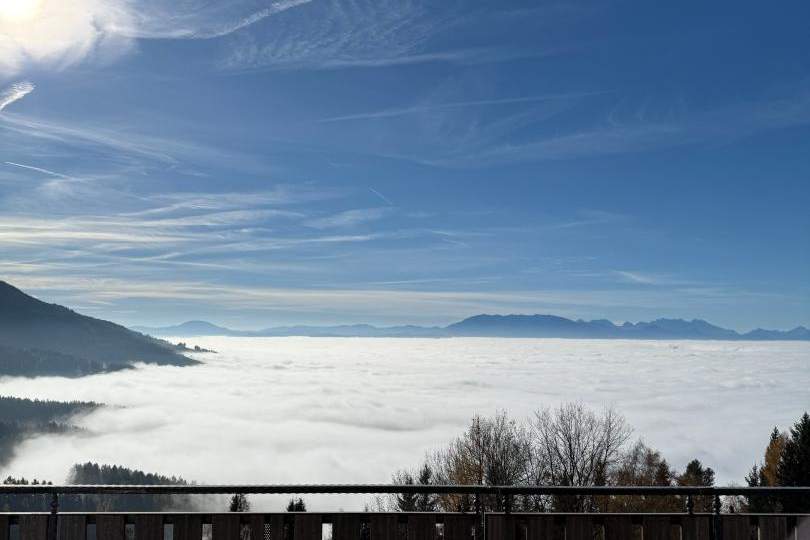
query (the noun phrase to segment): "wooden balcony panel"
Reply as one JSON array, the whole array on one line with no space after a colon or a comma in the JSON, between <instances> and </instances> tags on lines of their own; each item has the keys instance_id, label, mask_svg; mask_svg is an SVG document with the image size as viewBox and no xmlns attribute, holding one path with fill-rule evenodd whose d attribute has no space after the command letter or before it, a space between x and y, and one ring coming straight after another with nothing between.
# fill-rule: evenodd
<instances>
[{"instance_id":1,"label":"wooden balcony panel","mask_svg":"<svg viewBox=\"0 0 810 540\"><path fill-rule=\"evenodd\" d=\"M110 514L101 514L96 517L97 540L126 540L125 533L126 520L124 515Z\"/></svg>"},{"instance_id":2,"label":"wooden balcony panel","mask_svg":"<svg viewBox=\"0 0 810 540\"><path fill-rule=\"evenodd\" d=\"M28 515L20 515L19 520L20 540L41 540L47 537L48 514L30 514ZM5 528L8 532L8 527Z\"/></svg>"},{"instance_id":3,"label":"wooden balcony panel","mask_svg":"<svg viewBox=\"0 0 810 540\"><path fill-rule=\"evenodd\" d=\"M320 514L315 514L299 513L294 515L294 540L322 540L322 518ZM215 538L214 540L219 540Z\"/></svg>"},{"instance_id":4,"label":"wooden balcony panel","mask_svg":"<svg viewBox=\"0 0 810 540\"><path fill-rule=\"evenodd\" d=\"M408 540L436 540L436 526L437 518L435 514L408 514Z\"/></svg>"},{"instance_id":5,"label":"wooden balcony panel","mask_svg":"<svg viewBox=\"0 0 810 540\"><path fill-rule=\"evenodd\" d=\"M164 540L163 525L163 516L159 514L136 514L134 518L135 534L136 540Z\"/></svg>"},{"instance_id":6,"label":"wooden balcony panel","mask_svg":"<svg viewBox=\"0 0 810 540\"><path fill-rule=\"evenodd\" d=\"M370 516L371 540L408 540L404 538L399 538L399 530L400 516L392 514L373 514Z\"/></svg>"},{"instance_id":7,"label":"wooden balcony panel","mask_svg":"<svg viewBox=\"0 0 810 540\"><path fill-rule=\"evenodd\" d=\"M86 517L83 515L62 515L58 517L59 540L85 540L86 538L85 528L86 522Z\"/></svg>"}]
</instances>

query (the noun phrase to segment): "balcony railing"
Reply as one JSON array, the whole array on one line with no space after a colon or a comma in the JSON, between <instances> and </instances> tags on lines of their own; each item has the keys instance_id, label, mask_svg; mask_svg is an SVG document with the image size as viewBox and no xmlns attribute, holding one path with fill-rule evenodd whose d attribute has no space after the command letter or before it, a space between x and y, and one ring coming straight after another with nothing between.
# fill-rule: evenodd
<instances>
[{"instance_id":1,"label":"balcony railing","mask_svg":"<svg viewBox=\"0 0 810 540\"><path fill-rule=\"evenodd\" d=\"M0 514L0 540L542 540L810 540L810 514L743 514L722 512L721 496L752 496L808 499L810 488L670 487L627 487L368 485L215 485L171 486L43 485L7 486L0 486L0 495L47 495L51 501L51 512ZM176 512L144 513L110 512L74 513L59 512L59 497L78 495L207 495L235 493L253 494L402 494L471 495L478 511L466 513L434 512L427 513L355 512L222 513ZM518 496L601 497L679 497L685 505L683 513L523 513L510 511L512 498ZM713 502L712 512L695 512L693 502L697 496ZM481 500L502 502L503 512L483 512Z\"/></svg>"}]
</instances>

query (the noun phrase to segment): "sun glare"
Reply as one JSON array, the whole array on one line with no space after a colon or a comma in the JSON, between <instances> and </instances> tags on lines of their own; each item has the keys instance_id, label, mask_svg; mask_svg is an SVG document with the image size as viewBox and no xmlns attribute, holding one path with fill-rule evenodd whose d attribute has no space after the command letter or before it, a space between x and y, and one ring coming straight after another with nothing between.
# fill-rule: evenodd
<instances>
[{"instance_id":1,"label":"sun glare","mask_svg":"<svg viewBox=\"0 0 810 540\"><path fill-rule=\"evenodd\" d=\"M0 19L12 22L24 22L34 18L37 14L41 6L42 0L0 0Z\"/></svg>"}]
</instances>

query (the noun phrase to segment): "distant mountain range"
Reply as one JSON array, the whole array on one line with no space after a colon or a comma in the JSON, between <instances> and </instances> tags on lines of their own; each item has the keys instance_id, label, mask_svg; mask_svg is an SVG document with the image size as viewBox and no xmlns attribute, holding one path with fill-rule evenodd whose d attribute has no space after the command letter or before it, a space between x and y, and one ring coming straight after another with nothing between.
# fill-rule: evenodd
<instances>
[{"instance_id":1,"label":"distant mountain range","mask_svg":"<svg viewBox=\"0 0 810 540\"><path fill-rule=\"evenodd\" d=\"M810 340L810 330L801 326L788 331L759 329L742 334L732 330L713 325L703 320L659 319L650 322L626 323L618 326L607 320L574 320L552 315L476 315L445 327L398 326L388 327L377 327L365 324L332 326L299 326L273 327L256 331L234 330L203 321L190 321L179 325L167 327L134 327L137 331L156 336L201 336L208 335L250 337L272 337L295 336L326 337L525 337L596 339L689 339L712 340Z\"/></svg>"},{"instance_id":2,"label":"distant mountain range","mask_svg":"<svg viewBox=\"0 0 810 540\"><path fill-rule=\"evenodd\" d=\"M46 303L24 293L6 282L0 281L0 375L36 376L41 375L76 376L99 372L125 369L137 362L171 365L191 365L197 362L183 355L178 348L164 341L140 334L114 323L82 315L60 305Z\"/></svg>"}]
</instances>

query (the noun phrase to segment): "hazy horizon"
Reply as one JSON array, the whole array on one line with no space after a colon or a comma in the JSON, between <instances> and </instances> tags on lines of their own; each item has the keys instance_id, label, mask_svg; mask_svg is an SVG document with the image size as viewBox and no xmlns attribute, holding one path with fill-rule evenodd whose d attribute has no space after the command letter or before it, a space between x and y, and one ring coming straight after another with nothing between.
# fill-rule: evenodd
<instances>
[{"instance_id":1,"label":"hazy horizon","mask_svg":"<svg viewBox=\"0 0 810 540\"><path fill-rule=\"evenodd\" d=\"M204 318L197 318L181 320L162 325L142 324L134 324L127 327L134 329L164 329L182 326L188 323L200 323L209 324L230 330L250 332L268 329L300 326L305 327L310 326L314 327L347 326L368 325L380 328L402 326L415 326L428 328L433 327L443 327L478 315L525 316L561 316L555 313L473 313L467 316L451 319L446 322L428 323L415 323L406 317L397 322L392 322L384 324L374 324L364 320L334 320L327 323L317 324L304 321L292 324L255 325L251 327L232 327L227 324ZM641 322L648 322L661 319L677 319L663 316L647 320L610 320L599 316L582 318L564 317L576 321L595 321L608 320L616 326L620 326L625 323L635 324ZM761 325L742 328L727 328L742 333L756 329L779 330L789 330L805 326L800 324L780 328L767 328ZM712 321L699 317L681 319L686 321L699 320L714 324Z\"/></svg>"}]
</instances>

